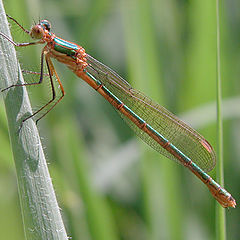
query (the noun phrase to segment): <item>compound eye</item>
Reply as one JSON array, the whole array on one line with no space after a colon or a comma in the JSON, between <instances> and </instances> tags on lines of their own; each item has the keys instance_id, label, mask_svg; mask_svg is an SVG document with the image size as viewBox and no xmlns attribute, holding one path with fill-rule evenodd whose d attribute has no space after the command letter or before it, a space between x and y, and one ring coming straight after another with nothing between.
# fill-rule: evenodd
<instances>
[{"instance_id":1,"label":"compound eye","mask_svg":"<svg viewBox=\"0 0 240 240\"><path fill-rule=\"evenodd\" d=\"M44 30L42 26L38 24L38 25L33 26L31 30L30 35L33 39L40 39L42 38L44 34Z\"/></svg>"},{"instance_id":2,"label":"compound eye","mask_svg":"<svg viewBox=\"0 0 240 240\"><path fill-rule=\"evenodd\" d=\"M41 20L40 25L46 30L50 31L51 27L51 25L49 21L47 20Z\"/></svg>"}]
</instances>

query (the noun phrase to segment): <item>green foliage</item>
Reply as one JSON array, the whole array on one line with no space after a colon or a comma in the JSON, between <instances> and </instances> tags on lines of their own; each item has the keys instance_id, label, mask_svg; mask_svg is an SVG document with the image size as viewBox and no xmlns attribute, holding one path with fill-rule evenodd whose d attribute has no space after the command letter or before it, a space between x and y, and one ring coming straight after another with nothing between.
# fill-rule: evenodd
<instances>
[{"instance_id":1,"label":"green foliage","mask_svg":"<svg viewBox=\"0 0 240 240\"><path fill-rule=\"evenodd\" d=\"M215 201L205 186L186 169L152 151L148 146L136 143L133 135L109 104L65 67L58 63L53 62L67 92L63 100L38 125L47 157L48 165L68 234L74 239L175 239L216 239L214 222L215 216ZM214 1L141 0L126 1L95 0L67 1L21 1L7 0L5 4L6 11L28 29L33 23L32 19L48 19L52 24L52 29L58 36L82 45L88 53L116 71L134 86L178 115L191 110L195 110L195 115L187 121L199 131L216 149L216 110L211 107L216 98L216 10ZM220 7L221 31L221 45L223 93L223 106L230 102L223 110L224 133L225 187L238 199L238 182L240 181L238 172L239 146L239 105L235 96L239 95L239 48L238 12L234 10L240 7L238 1L231 1ZM0 152L0 188L2 192L0 202L1 218L0 216L1 235L2 239L23 239L23 234L13 161L8 138L5 117L2 103L0 103L0 147L5 150ZM39 71L41 45L19 50L18 57L23 69ZM231 239L237 239L238 233L239 209L232 209L226 212L227 236ZM28 87L33 107L37 108L47 101L50 91L39 91L37 87ZM11 28L15 41L30 41L13 23ZM195 118L203 106L210 110ZM3 187L10 183L11 191Z\"/></svg>"}]
</instances>

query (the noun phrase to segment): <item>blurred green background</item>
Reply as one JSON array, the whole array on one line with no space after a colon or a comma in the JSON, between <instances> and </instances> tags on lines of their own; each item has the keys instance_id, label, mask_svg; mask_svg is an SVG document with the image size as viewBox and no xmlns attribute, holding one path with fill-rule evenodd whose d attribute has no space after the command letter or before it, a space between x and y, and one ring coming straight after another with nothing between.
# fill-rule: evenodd
<instances>
[{"instance_id":1,"label":"blurred green background","mask_svg":"<svg viewBox=\"0 0 240 240\"><path fill-rule=\"evenodd\" d=\"M66 92L64 100L40 122L38 127L45 150L51 175L68 234L74 239L92 239L97 240L126 239L215 239L215 201L205 186L190 172L172 161L166 159L136 138L131 131L107 102L66 67L54 62ZM88 53L116 71L134 86L179 116L200 132L216 149L216 16L215 1L203 0L121 0L117 1L105 0L42 0L6 0L5 4L6 12L28 28L40 19L48 19L52 24L52 31L62 38L75 42L84 47ZM240 2L236 0L221 3L221 47L224 137L225 185L239 204L240 161L240 120L240 89L239 78L240 51L239 47L240 33ZM14 165L8 135L7 125L2 98L0 104L0 230L2 239L24 239L23 230ZM41 45L18 50L18 57L23 69L39 71ZM228 239L239 239L240 211L238 207L226 212ZM29 91L34 110L45 103L51 90L39 90L30 86ZM16 41L30 41L13 23L11 30ZM214 171L209 174L215 178Z\"/></svg>"}]
</instances>

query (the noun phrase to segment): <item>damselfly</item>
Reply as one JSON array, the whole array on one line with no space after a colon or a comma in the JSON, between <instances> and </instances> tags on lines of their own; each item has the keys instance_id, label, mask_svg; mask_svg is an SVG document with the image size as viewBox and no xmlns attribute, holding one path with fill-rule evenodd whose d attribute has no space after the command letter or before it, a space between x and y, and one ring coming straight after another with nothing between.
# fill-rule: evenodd
<instances>
[{"instance_id":1,"label":"damselfly","mask_svg":"<svg viewBox=\"0 0 240 240\"><path fill-rule=\"evenodd\" d=\"M37 121L47 114L64 96L64 89L56 71L55 70L51 58L53 58L69 67L75 74L86 82L107 100L117 111L126 122L134 131L142 139L154 149L169 158L177 161L194 173L209 189L212 194L223 207L235 207L236 203L233 197L223 188L208 175L203 171L209 171L213 169L216 159L214 151L210 144L197 132L163 107L159 105L140 92L132 88L130 84L108 67L98 61L85 52L84 48L74 43L65 40L56 36L51 30L50 22L46 20L42 20L28 31L13 18L8 16L12 20L26 33L32 38L36 40L35 42L19 43L14 42L11 38L0 32L0 35L17 47L24 47L39 44L47 44L42 48L41 59L41 69L39 81L35 83L18 84L10 86L1 91L4 91L12 87L41 84L45 75L43 65L45 59L48 71L47 75L51 83L52 99L38 110L22 121L23 122L41 112L44 108L48 107L48 110L39 117ZM52 77L56 78L61 90L61 95L57 97Z\"/></svg>"}]
</instances>

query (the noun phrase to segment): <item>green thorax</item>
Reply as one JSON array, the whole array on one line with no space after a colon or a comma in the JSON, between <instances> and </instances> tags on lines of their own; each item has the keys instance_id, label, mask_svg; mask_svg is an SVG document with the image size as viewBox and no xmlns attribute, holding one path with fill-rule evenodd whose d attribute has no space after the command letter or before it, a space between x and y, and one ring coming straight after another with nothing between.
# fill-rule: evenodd
<instances>
[{"instance_id":1,"label":"green thorax","mask_svg":"<svg viewBox=\"0 0 240 240\"><path fill-rule=\"evenodd\" d=\"M73 56L77 53L76 52L79 48L79 46L75 44L62 39L57 37L55 37L53 41L54 41L54 50L55 50L61 53L65 54L69 56Z\"/></svg>"}]
</instances>

